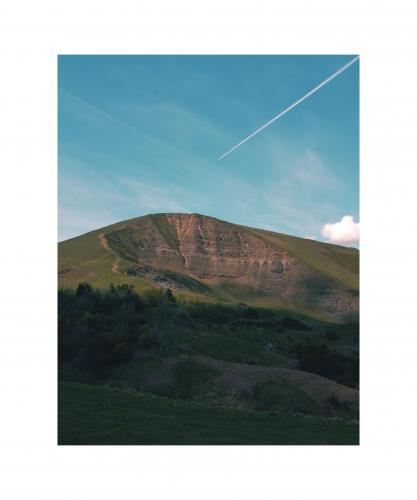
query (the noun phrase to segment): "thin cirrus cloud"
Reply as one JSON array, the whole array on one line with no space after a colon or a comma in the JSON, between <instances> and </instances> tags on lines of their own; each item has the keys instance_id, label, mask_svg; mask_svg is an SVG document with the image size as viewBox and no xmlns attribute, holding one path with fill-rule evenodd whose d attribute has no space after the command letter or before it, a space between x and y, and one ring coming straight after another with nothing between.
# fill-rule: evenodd
<instances>
[{"instance_id":1,"label":"thin cirrus cloud","mask_svg":"<svg viewBox=\"0 0 417 500\"><path fill-rule=\"evenodd\" d=\"M323 189L330 189L334 190L339 189L339 185L329 169L326 166L323 160L314 150L307 148L300 157L296 158L295 165L291 168L293 177L302 184Z\"/></svg>"},{"instance_id":2,"label":"thin cirrus cloud","mask_svg":"<svg viewBox=\"0 0 417 500\"><path fill-rule=\"evenodd\" d=\"M115 179L111 182L84 173L83 179L75 177L62 170L59 179L60 188L59 205L59 241L73 237L88 231L103 227L122 219L142 215L151 212L177 211L182 212L186 211L185 207L178 201L181 197L181 192L174 186L168 185L156 185L127 178ZM60 165L72 165L71 158L63 157Z\"/></svg>"},{"instance_id":3,"label":"thin cirrus cloud","mask_svg":"<svg viewBox=\"0 0 417 500\"><path fill-rule=\"evenodd\" d=\"M355 223L353 216L349 215L345 215L339 222L333 223L328 223L323 226L321 230L322 236L328 239L331 243L345 244L349 244L358 243L360 238L360 230L359 223Z\"/></svg>"},{"instance_id":4,"label":"thin cirrus cloud","mask_svg":"<svg viewBox=\"0 0 417 500\"><path fill-rule=\"evenodd\" d=\"M253 122L268 108L268 103L287 99L292 93L294 67L299 68L300 88L309 88L314 78L305 68L317 66L317 74L325 74L334 63L325 58L316 60L304 68L303 60L280 58L258 60L271 74L283 76L279 80L281 87L264 85L263 78L258 82L257 75L248 73L249 66L236 60L226 79L220 69L225 69L223 60L206 59L203 65L186 65L186 79L179 65L162 59L137 58L134 63L101 59L86 76L83 60L62 59L59 98L60 125L59 150L61 240L120 220L155 212L198 212L232 222L298 236L313 235L322 240L319 230L325 221L336 221L335 214L357 213L351 193L355 187L349 176L356 164L345 151L352 150L343 128L341 147L334 153L334 140L339 138L337 125L344 116L343 106L351 108L351 100L341 104L334 86L328 88L329 108L333 109L335 100L339 104L336 125L332 122L334 115L324 108L322 101L312 100L306 109L310 116L303 121L297 113L281 129L271 128L230 156L227 162L217 162L215 153ZM266 91L248 95L246 87L231 98L228 80L235 81L241 75L251 78ZM216 106L211 106L213 85L216 90ZM332 134L330 138L323 132L331 122ZM91 93L94 84L101 89L99 93ZM183 87L197 80L201 84Z\"/></svg>"}]
</instances>

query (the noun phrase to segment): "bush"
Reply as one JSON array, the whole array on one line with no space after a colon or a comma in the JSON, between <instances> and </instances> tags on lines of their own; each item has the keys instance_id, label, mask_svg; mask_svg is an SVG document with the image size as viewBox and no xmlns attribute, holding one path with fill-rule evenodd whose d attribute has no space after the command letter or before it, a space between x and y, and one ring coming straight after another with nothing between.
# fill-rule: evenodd
<instances>
[{"instance_id":1,"label":"bush","mask_svg":"<svg viewBox=\"0 0 417 500\"><path fill-rule=\"evenodd\" d=\"M157 337L155 333L150 330L145 330L140 336L138 344L138 347L144 350L148 350L153 349L160 347L160 342Z\"/></svg>"},{"instance_id":2,"label":"bush","mask_svg":"<svg viewBox=\"0 0 417 500\"><path fill-rule=\"evenodd\" d=\"M206 386L210 379L217 374L216 370L210 367L204 365L192 359L186 359L177 364L174 369L174 376L173 380L175 387L176 396L182 399L190 399L194 396Z\"/></svg>"},{"instance_id":3,"label":"bush","mask_svg":"<svg viewBox=\"0 0 417 500\"><path fill-rule=\"evenodd\" d=\"M134 291L132 286L127 285L115 286L111 285L109 290L101 291L95 290L87 283L80 283L75 293L68 290L60 290L58 294L58 360L60 364L69 363L78 369L99 379L106 374L107 370L113 366L127 361L132 357L134 350L137 345L144 322L142 315L143 304L140 298Z\"/></svg>"},{"instance_id":4,"label":"bush","mask_svg":"<svg viewBox=\"0 0 417 500\"><path fill-rule=\"evenodd\" d=\"M312 330L310 326L306 324L301 321L294 319L290 317L284 317L279 323L281 327L285 330L306 331L310 331Z\"/></svg>"},{"instance_id":5,"label":"bush","mask_svg":"<svg viewBox=\"0 0 417 500\"><path fill-rule=\"evenodd\" d=\"M166 288L166 298L168 302L176 303L176 301L172 291L168 288L167 290Z\"/></svg>"},{"instance_id":6,"label":"bush","mask_svg":"<svg viewBox=\"0 0 417 500\"><path fill-rule=\"evenodd\" d=\"M357 387L359 380L359 361L355 359L330 350L325 344L319 344L311 341L303 343L299 343L295 345L295 352L298 358L298 368L303 371L311 372L333 380L339 383L352 387Z\"/></svg>"},{"instance_id":7,"label":"bush","mask_svg":"<svg viewBox=\"0 0 417 500\"><path fill-rule=\"evenodd\" d=\"M338 332L332 329L327 329L326 333L326 337L328 340L335 341L339 340L340 337Z\"/></svg>"}]
</instances>

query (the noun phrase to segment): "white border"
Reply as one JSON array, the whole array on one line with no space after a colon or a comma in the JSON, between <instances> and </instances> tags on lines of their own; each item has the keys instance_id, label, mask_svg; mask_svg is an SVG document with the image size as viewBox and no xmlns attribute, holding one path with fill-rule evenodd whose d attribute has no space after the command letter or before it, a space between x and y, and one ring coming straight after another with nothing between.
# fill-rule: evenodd
<instances>
[{"instance_id":1,"label":"white border","mask_svg":"<svg viewBox=\"0 0 417 500\"><path fill-rule=\"evenodd\" d=\"M136 1L37 1L3 1L0 7L1 76L0 80L2 241L0 246L2 275L1 298L1 360L0 364L1 426L0 490L3 498L53 499L136 498L224 498L295 498L382 499L397 496L404 500L416 497L413 465L416 445L415 322L416 244L413 238L416 190L415 101L416 6L412 1L381 2L347 1L224 1L199 2L188 0L142 2ZM361 54L361 402L361 447L56 447L55 293L56 289L56 57L58 53L268 53L291 54L308 53Z\"/></svg>"}]
</instances>

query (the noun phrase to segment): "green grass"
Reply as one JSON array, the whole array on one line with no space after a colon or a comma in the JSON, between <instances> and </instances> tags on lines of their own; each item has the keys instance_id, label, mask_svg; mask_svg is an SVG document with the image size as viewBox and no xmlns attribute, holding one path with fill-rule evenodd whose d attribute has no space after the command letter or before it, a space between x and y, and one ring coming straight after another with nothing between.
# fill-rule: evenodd
<instances>
[{"instance_id":1,"label":"green grass","mask_svg":"<svg viewBox=\"0 0 417 500\"><path fill-rule=\"evenodd\" d=\"M303 261L314 269L341 283L348 285L352 290L359 290L359 250L352 248L347 248L342 246L329 244L269 231L251 228L245 228L250 230L259 237L286 250L292 255Z\"/></svg>"},{"instance_id":2,"label":"green grass","mask_svg":"<svg viewBox=\"0 0 417 500\"><path fill-rule=\"evenodd\" d=\"M97 288L106 288L112 283L115 285L126 284L130 284L134 286L136 291L141 292L155 288L154 284L148 280L138 277L133 277L113 272L112 267L115 257L100 245L99 238L100 230L93 231L84 235L61 242L58 246L58 255L59 269L70 269L70 271L58 275L59 288L76 288L80 282L87 281ZM121 266L125 265L127 262L121 256L120 261ZM108 226L117 230L120 225Z\"/></svg>"},{"instance_id":3,"label":"green grass","mask_svg":"<svg viewBox=\"0 0 417 500\"><path fill-rule=\"evenodd\" d=\"M191 403L180 402L158 397L98 386L61 382L59 386L58 443L64 445L140 445L159 444L182 445L226 444L295 445L352 445L359 444L359 424L309 417L283 416L253 412L204 407Z\"/></svg>"},{"instance_id":4,"label":"green grass","mask_svg":"<svg viewBox=\"0 0 417 500\"><path fill-rule=\"evenodd\" d=\"M220 360L239 363L253 364L265 366L273 366L275 361L272 355L264 351L264 345L239 339L239 338L212 332L198 335L194 335L186 340L193 351L199 354Z\"/></svg>"},{"instance_id":5,"label":"green grass","mask_svg":"<svg viewBox=\"0 0 417 500\"><path fill-rule=\"evenodd\" d=\"M183 359L178 362L174 368L173 373L173 379L171 383L162 384L154 390L155 393L164 396L184 400L191 400L206 392L210 387L211 380L218 374L217 370L202 364L193 359Z\"/></svg>"},{"instance_id":6,"label":"green grass","mask_svg":"<svg viewBox=\"0 0 417 500\"><path fill-rule=\"evenodd\" d=\"M165 214L151 214L150 217L153 223L157 228L168 244L175 250L179 250L179 243L176 231L172 225L168 223L167 219Z\"/></svg>"},{"instance_id":7,"label":"green grass","mask_svg":"<svg viewBox=\"0 0 417 500\"><path fill-rule=\"evenodd\" d=\"M252 398L255 400L255 408L259 410L274 410L283 412L294 411L302 413L311 413L315 411L316 407L321 406L318 402L314 400L302 390L287 383L282 381L278 382L271 380L256 384Z\"/></svg>"},{"instance_id":8,"label":"green grass","mask_svg":"<svg viewBox=\"0 0 417 500\"><path fill-rule=\"evenodd\" d=\"M137 261L137 250L138 244L134 239L132 230L126 229L120 229L106 234L106 239L110 248L116 253L127 260L136 263Z\"/></svg>"}]
</instances>

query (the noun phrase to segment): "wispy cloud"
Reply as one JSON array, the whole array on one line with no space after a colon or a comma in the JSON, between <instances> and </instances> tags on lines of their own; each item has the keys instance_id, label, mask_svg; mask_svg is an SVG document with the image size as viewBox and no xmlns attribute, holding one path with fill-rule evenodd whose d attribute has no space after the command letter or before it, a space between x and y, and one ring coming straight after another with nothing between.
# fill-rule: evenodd
<instances>
[{"instance_id":1,"label":"wispy cloud","mask_svg":"<svg viewBox=\"0 0 417 500\"><path fill-rule=\"evenodd\" d=\"M294 179L299 181L305 185L322 189L336 189L339 187L337 182L330 170L326 167L325 162L321 156L310 148L306 148L301 154L297 156L289 166L288 173L294 177Z\"/></svg>"},{"instance_id":2,"label":"wispy cloud","mask_svg":"<svg viewBox=\"0 0 417 500\"><path fill-rule=\"evenodd\" d=\"M150 69L137 74L136 80L130 81L128 73L116 71L118 92L108 92L109 99L96 97L93 103L65 88L60 88L60 116L70 117L69 121L75 132L60 138L60 222L68 237L120 220L152 212L199 212L240 223L298 235L318 235L324 221L333 219L335 196L343 187L332 173L332 166L318 146L312 145L299 134L292 141L267 131L223 162L215 162L216 152L234 140L225 113L204 113L208 106L192 106L211 94L211 83L200 79L195 73L190 74L190 93L194 93L194 99L171 99L176 90L170 80L159 83ZM257 103L246 103L244 99L236 98L236 102L227 101L227 109L232 111L246 123L260 112ZM127 99L121 90L127 88L132 91Z\"/></svg>"},{"instance_id":3,"label":"wispy cloud","mask_svg":"<svg viewBox=\"0 0 417 500\"><path fill-rule=\"evenodd\" d=\"M105 209L83 210L80 208L68 206L61 204L59 208L59 226L58 239L61 241L77 236L84 233L116 222L119 220L115 215Z\"/></svg>"},{"instance_id":4,"label":"wispy cloud","mask_svg":"<svg viewBox=\"0 0 417 500\"><path fill-rule=\"evenodd\" d=\"M163 100L149 97L146 101L141 101L140 104L132 104L122 108L124 114L129 117L134 121L138 120L142 121L146 121L148 133L153 133L163 140L163 135L170 138L170 145L179 147L185 152L193 152L193 145L200 143L207 146L207 139L214 145L229 136L229 132L225 129L221 123L211 121L208 117L186 107L173 102L167 102Z\"/></svg>"},{"instance_id":5,"label":"wispy cloud","mask_svg":"<svg viewBox=\"0 0 417 500\"><path fill-rule=\"evenodd\" d=\"M117 126L137 132L141 130L112 114L93 104L70 92L61 87L59 90L60 94L60 111L64 112L68 112L75 116L79 120L91 126L101 128L106 127L106 122L110 122Z\"/></svg>"},{"instance_id":6,"label":"wispy cloud","mask_svg":"<svg viewBox=\"0 0 417 500\"><path fill-rule=\"evenodd\" d=\"M128 189L130 201L132 203L137 204L139 210L162 212L167 212L171 211L178 212L186 212L187 210L181 202L177 201L181 195L181 191L176 186L168 184L166 185L153 185L132 179L124 178L119 182Z\"/></svg>"},{"instance_id":7,"label":"wispy cloud","mask_svg":"<svg viewBox=\"0 0 417 500\"><path fill-rule=\"evenodd\" d=\"M62 172L59 179L60 188L59 205L60 240L75 236L94 229L108 225L122 219L154 212L187 212L186 208L179 200L183 194L178 187L171 185L156 185L127 178L116 179L112 182L102 180L87 173L84 174L84 183L78 177Z\"/></svg>"}]
</instances>

